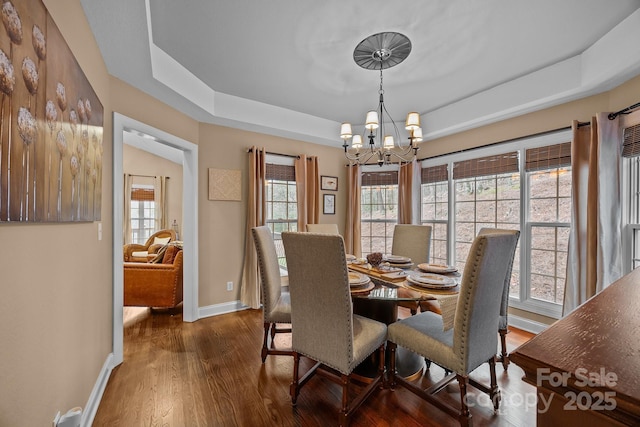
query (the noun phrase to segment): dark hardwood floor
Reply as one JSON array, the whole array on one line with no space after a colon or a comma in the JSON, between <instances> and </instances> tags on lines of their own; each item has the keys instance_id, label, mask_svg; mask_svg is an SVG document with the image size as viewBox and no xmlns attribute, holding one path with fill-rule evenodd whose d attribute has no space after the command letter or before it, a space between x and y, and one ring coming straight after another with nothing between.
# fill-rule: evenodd
<instances>
[{"instance_id":1,"label":"dark hardwood floor","mask_svg":"<svg viewBox=\"0 0 640 427\"><path fill-rule=\"evenodd\" d=\"M181 313L173 314L167 312L125 308L124 362L112 372L94 421L94 426L318 426L337 425L340 389L337 385L321 377L314 377L302 390L295 408L290 403L289 388L292 372L292 358L287 356L270 356L261 364L262 314L260 310L249 310L202 319L193 323L183 323ZM394 391L386 389L377 391L354 415L352 426L458 426L457 422L404 389L399 388ZM498 380L502 395L502 405L497 415L487 399L471 387L471 404L477 403L471 410L475 426L535 426L535 388L522 382L523 371L512 363L506 373L498 364ZM514 329L507 335L509 351L531 338L532 334ZM420 380L426 386L443 378L443 369L433 365ZM454 381L438 395L455 404L458 400L458 386ZM486 364L474 372L473 376L489 383L489 372ZM288 345L290 336L286 335L276 341L279 346ZM312 364L303 359L305 370ZM400 316L409 314L401 311Z\"/></svg>"}]
</instances>

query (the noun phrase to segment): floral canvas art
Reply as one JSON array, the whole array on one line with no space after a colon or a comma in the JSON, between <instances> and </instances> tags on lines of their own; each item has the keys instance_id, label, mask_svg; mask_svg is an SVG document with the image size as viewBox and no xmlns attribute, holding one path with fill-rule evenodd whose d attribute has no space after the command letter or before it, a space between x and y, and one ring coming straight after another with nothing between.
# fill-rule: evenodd
<instances>
[{"instance_id":1,"label":"floral canvas art","mask_svg":"<svg viewBox=\"0 0 640 427\"><path fill-rule=\"evenodd\" d=\"M0 32L0 222L59 222L100 220L101 215L103 139L103 107L57 27L41 0L21 0L17 1L3 1L1 9L2 25Z\"/></svg>"}]
</instances>

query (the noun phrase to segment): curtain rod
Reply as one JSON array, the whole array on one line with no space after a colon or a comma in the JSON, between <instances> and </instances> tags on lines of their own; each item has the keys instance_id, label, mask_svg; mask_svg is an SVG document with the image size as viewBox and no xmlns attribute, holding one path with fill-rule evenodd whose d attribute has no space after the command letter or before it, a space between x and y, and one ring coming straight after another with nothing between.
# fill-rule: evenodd
<instances>
[{"instance_id":1,"label":"curtain rod","mask_svg":"<svg viewBox=\"0 0 640 427\"><path fill-rule=\"evenodd\" d=\"M284 154L272 152L265 151L266 154L275 155L279 156L293 158L298 159L301 157L298 155L294 155ZM253 149L251 148L250 147L247 151L247 153L249 153L253 152Z\"/></svg>"},{"instance_id":2,"label":"curtain rod","mask_svg":"<svg viewBox=\"0 0 640 427\"><path fill-rule=\"evenodd\" d=\"M635 103L637 104L632 105L621 110L613 113L610 113L608 116L609 120L614 120L618 115L625 114L629 114L631 111L640 107L640 103Z\"/></svg>"},{"instance_id":3,"label":"curtain rod","mask_svg":"<svg viewBox=\"0 0 640 427\"><path fill-rule=\"evenodd\" d=\"M157 176L146 175L134 174L128 174L129 176L140 177L157 178ZM170 179L170 177L166 177L166 179Z\"/></svg>"},{"instance_id":4,"label":"curtain rod","mask_svg":"<svg viewBox=\"0 0 640 427\"><path fill-rule=\"evenodd\" d=\"M454 154L458 154L466 152L471 150L483 148L503 144L515 142L521 140L539 136L541 136L571 129L571 126L568 126L560 128L554 129L531 134L509 139L491 143L479 146L441 154L429 157L425 157L417 160L420 161L442 157ZM577 127L582 127L590 124L590 122L579 122Z\"/></svg>"}]
</instances>

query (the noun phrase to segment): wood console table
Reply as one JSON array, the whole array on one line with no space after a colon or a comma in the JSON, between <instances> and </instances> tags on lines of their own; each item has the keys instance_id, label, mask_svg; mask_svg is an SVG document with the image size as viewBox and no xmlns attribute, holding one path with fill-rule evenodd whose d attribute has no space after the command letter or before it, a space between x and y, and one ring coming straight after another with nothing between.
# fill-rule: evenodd
<instances>
[{"instance_id":1,"label":"wood console table","mask_svg":"<svg viewBox=\"0 0 640 427\"><path fill-rule=\"evenodd\" d=\"M640 426L640 268L636 270L616 282L510 354L509 359L525 370L524 380L538 388L537 426Z\"/></svg>"}]
</instances>

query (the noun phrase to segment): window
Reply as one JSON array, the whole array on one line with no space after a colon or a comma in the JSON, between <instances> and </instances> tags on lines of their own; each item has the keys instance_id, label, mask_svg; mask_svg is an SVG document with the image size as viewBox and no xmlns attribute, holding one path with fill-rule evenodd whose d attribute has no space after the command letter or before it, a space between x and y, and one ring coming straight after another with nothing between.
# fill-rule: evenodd
<instances>
[{"instance_id":1,"label":"window","mask_svg":"<svg viewBox=\"0 0 640 427\"><path fill-rule=\"evenodd\" d=\"M433 261L454 264L462 271L472 243L479 230L484 227L521 230L520 237L514 260L510 292L510 305L528 311L553 317L560 318L565 282L569 231L571 222L571 186L570 131L564 131L466 151L422 161L421 218L423 224L431 224L434 228L432 255ZM635 211L638 231L637 256L640 258L640 197ZM636 174L636 189L640 189L640 160Z\"/></svg>"},{"instance_id":2,"label":"window","mask_svg":"<svg viewBox=\"0 0 640 427\"><path fill-rule=\"evenodd\" d=\"M280 266L286 270L286 259L281 237L282 231L297 231L297 198L294 166L280 164L266 163L266 193L267 215L267 223L273 235Z\"/></svg>"},{"instance_id":3,"label":"window","mask_svg":"<svg viewBox=\"0 0 640 427\"><path fill-rule=\"evenodd\" d=\"M430 255L430 262L444 264L448 263L448 180L448 166L446 164L435 166L423 168L421 174L421 223L432 227Z\"/></svg>"},{"instance_id":4,"label":"window","mask_svg":"<svg viewBox=\"0 0 640 427\"><path fill-rule=\"evenodd\" d=\"M529 202L527 229L530 235L529 295L533 299L562 305L566 278L566 267L571 215L571 143L566 143L530 149L526 150L526 169L528 182Z\"/></svg>"},{"instance_id":5,"label":"window","mask_svg":"<svg viewBox=\"0 0 640 427\"><path fill-rule=\"evenodd\" d=\"M134 184L132 187L130 212L132 236L131 243L144 244L149 237L155 232L155 213L154 190L153 185L148 185Z\"/></svg>"},{"instance_id":6,"label":"window","mask_svg":"<svg viewBox=\"0 0 640 427\"><path fill-rule=\"evenodd\" d=\"M507 152L507 153L464 160L453 163L455 217L455 264L462 272L473 241L481 228L520 229L520 190L519 159L518 152ZM517 251L512 272L512 292L518 293L519 285L519 265Z\"/></svg>"},{"instance_id":7,"label":"window","mask_svg":"<svg viewBox=\"0 0 640 427\"><path fill-rule=\"evenodd\" d=\"M629 272L634 269L640 266L640 124L626 128L624 131L623 160L623 180L624 184L623 197L623 203L625 211L625 221L626 225L624 229L623 238L627 248L625 252L627 258L625 261L625 272Z\"/></svg>"},{"instance_id":8,"label":"window","mask_svg":"<svg viewBox=\"0 0 640 427\"><path fill-rule=\"evenodd\" d=\"M382 171L364 171L362 175L361 188L361 235L362 255L365 256L372 252L391 253L392 242L394 227L397 222L398 196L398 170L384 170Z\"/></svg>"}]
</instances>

